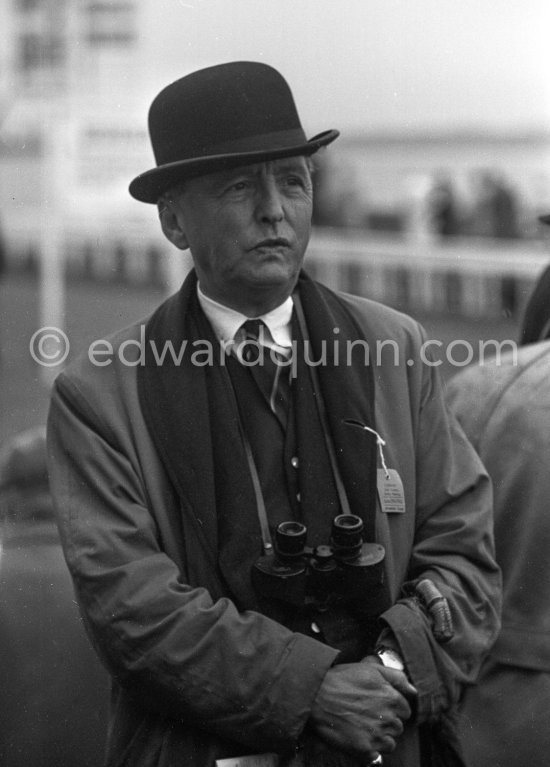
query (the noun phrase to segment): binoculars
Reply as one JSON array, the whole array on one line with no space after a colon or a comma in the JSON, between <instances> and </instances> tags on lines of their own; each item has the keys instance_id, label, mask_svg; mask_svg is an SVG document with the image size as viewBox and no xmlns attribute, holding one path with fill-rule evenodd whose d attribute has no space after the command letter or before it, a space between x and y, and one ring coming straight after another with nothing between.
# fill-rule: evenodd
<instances>
[{"instance_id":1,"label":"binoculars","mask_svg":"<svg viewBox=\"0 0 550 767\"><path fill-rule=\"evenodd\" d=\"M252 567L252 583L257 593L266 598L278 600L295 606L312 605L322 608L336 603L341 604L360 602L366 614L378 615L380 599L383 595L385 550L380 544L363 542L363 520L354 514L340 514L333 519L331 536L328 544L311 548L307 546L307 526L295 521L286 521L279 524L275 532L273 553L260 557Z\"/></svg>"}]
</instances>

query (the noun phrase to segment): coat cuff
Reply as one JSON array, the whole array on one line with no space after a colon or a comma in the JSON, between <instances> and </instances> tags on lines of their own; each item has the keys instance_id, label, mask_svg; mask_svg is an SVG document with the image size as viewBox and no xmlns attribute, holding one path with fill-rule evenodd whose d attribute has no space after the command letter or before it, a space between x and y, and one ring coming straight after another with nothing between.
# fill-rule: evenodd
<instances>
[{"instance_id":1,"label":"coat cuff","mask_svg":"<svg viewBox=\"0 0 550 767\"><path fill-rule=\"evenodd\" d=\"M271 696L272 703L266 719L279 730L285 740L289 737L294 741L298 740L309 718L312 706L325 676L330 667L331 668L340 652L332 648L302 634L295 634L295 638L289 649L289 653L280 674L272 687Z\"/></svg>"},{"instance_id":2,"label":"coat cuff","mask_svg":"<svg viewBox=\"0 0 550 767\"><path fill-rule=\"evenodd\" d=\"M391 630L405 664L405 670L411 682L417 689L416 716L417 723L434 720L443 711L448 709L453 699L441 677L441 663L438 664L438 655L442 652L433 637L428 620L421 610L408 602L404 601L397 603L382 615L382 621ZM458 695L458 685L456 680L447 679L446 682L456 689Z\"/></svg>"}]
</instances>

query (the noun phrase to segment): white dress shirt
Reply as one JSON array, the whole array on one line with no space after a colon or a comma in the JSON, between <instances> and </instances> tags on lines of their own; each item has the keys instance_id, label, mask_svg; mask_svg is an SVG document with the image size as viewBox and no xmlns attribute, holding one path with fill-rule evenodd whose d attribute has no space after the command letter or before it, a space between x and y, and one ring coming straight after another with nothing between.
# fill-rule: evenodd
<instances>
[{"instance_id":1,"label":"white dress shirt","mask_svg":"<svg viewBox=\"0 0 550 767\"><path fill-rule=\"evenodd\" d=\"M253 318L249 317L214 300L204 294L198 284L197 286L198 300L218 339L225 345L230 345L233 341L238 354L238 343L243 340L239 338L238 332L244 322L248 319L258 319L263 321L269 331L262 340L265 345L278 351L288 357L292 347L291 320L293 308L293 301L291 295L279 306L267 313Z\"/></svg>"}]
</instances>

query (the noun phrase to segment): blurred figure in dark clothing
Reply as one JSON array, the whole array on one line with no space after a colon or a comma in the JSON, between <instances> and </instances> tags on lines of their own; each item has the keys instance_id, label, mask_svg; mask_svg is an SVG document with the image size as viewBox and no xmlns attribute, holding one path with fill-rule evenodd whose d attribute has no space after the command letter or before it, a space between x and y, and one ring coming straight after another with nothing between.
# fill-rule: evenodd
<instances>
[{"instance_id":1,"label":"blurred figure in dark clothing","mask_svg":"<svg viewBox=\"0 0 550 767\"><path fill-rule=\"evenodd\" d=\"M550 264L544 270L538 280L526 307L520 332L519 343L523 345L532 343L550 338ZM550 224L550 215L540 216L540 221L544 224Z\"/></svg>"},{"instance_id":2,"label":"blurred figure in dark clothing","mask_svg":"<svg viewBox=\"0 0 550 767\"><path fill-rule=\"evenodd\" d=\"M515 195L511 189L499 179L493 179L494 186L493 190L492 203L493 208L494 236L498 238L515 238L519 237L519 231L517 217L517 205Z\"/></svg>"},{"instance_id":3,"label":"blurred figure in dark clothing","mask_svg":"<svg viewBox=\"0 0 550 767\"><path fill-rule=\"evenodd\" d=\"M431 218L434 231L439 235L443 237L450 236L456 236L460 230L460 225L456 199L452 184L450 180L444 177L440 177L436 182L430 194Z\"/></svg>"},{"instance_id":4,"label":"blurred figure in dark clothing","mask_svg":"<svg viewBox=\"0 0 550 767\"><path fill-rule=\"evenodd\" d=\"M6 244L5 239L3 235L3 228L1 218L0 221L0 280L7 268L7 259Z\"/></svg>"},{"instance_id":5,"label":"blurred figure in dark clothing","mask_svg":"<svg viewBox=\"0 0 550 767\"><path fill-rule=\"evenodd\" d=\"M47 479L45 448L45 429L27 431L11 440L0 454L0 656L0 764L5 767L95 767L103 762L107 696L106 678L86 638L74 599L72 585L59 545Z\"/></svg>"},{"instance_id":6,"label":"blurred figure in dark clothing","mask_svg":"<svg viewBox=\"0 0 550 767\"><path fill-rule=\"evenodd\" d=\"M506 239L518 238L520 235L518 223L518 208L516 196L514 192L507 183L494 172L482 172L477 178L476 182L479 191L474 206L469 228L472 235Z\"/></svg>"},{"instance_id":7,"label":"blurred figure in dark clothing","mask_svg":"<svg viewBox=\"0 0 550 767\"><path fill-rule=\"evenodd\" d=\"M527 304L520 333L519 344L528 344L550 338L550 265L548 265L542 273ZM550 216L541 217L541 222L550 223Z\"/></svg>"},{"instance_id":8,"label":"blurred figure in dark clothing","mask_svg":"<svg viewBox=\"0 0 550 767\"><path fill-rule=\"evenodd\" d=\"M2 223L0 219L0 283L2 279L7 267L7 261L5 239L4 241ZM0 366L2 361L2 338L0 333Z\"/></svg>"}]
</instances>

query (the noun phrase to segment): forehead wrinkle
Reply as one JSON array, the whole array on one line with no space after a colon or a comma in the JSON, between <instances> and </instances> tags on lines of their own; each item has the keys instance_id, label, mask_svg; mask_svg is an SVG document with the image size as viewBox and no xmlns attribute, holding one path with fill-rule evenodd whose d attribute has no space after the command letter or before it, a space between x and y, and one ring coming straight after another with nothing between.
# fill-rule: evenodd
<instances>
[{"instance_id":1,"label":"forehead wrinkle","mask_svg":"<svg viewBox=\"0 0 550 767\"><path fill-rule=\"evenodd\" d=\"M204 179L210 178L218 180L222 182L230 180L236 176L243 175L258 175L265 171L273 170L273 172L291 170L303 170L307 172L307 164L302 156L297 156L270 160L239 166L229 169L219 171L213 174L204 175Z\"/></svg>"},{"instance_id":2,"label":"forehead wrinkle","mask_svg":"<svg viewBox=\"0 0 550 767\"><path fill-rule=\"evenodd\" d=\"M244 176L251 177L261 175L270 171L274 174L289 172L302 173L306 179L311 177L306 158L300 155L291 157L279 158L235 167L218 171L200 176L185 182L179 190L178 197L186 194L197 195L216 195L220 188L237 178Z\"/></svg>"}]
</instances>

